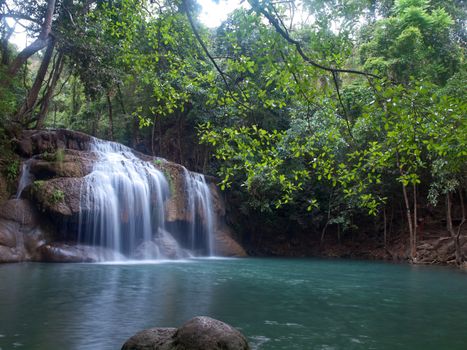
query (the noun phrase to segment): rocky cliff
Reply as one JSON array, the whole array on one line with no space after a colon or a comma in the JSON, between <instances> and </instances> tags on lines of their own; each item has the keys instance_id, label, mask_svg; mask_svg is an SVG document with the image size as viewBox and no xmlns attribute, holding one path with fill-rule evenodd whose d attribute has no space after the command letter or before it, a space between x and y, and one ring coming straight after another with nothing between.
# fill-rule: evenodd
<instances>
[{"instance_id":1,"label":"rocky cliff","mask_svg":"<svg viewBox=\"0 0 467 350\"><path fill-rule=\"evenodd\" d=\"M94 261L100 248L77 245L80 207L80 196L85 176L92 171L96 156L91 150L92 137L82 133L65 130L44 130L42 131L23 131L15 141L17 153L22 157L30 172L31 180L22 191L20 198L11 199L0 204L0 262L35 261ZM165 219L169 225L182 227L193 218L187 205L188 189L184 180L185 168L180 165L132 151L138 158L151 163L164 174L170 184L170 195L165 201ZM214 229L214 248L217 255L228 256L242 256L246 255L242 247L234 240L232 231L224 224L225 208L221 194L213 181L210 185L216 222Z\"/></svg>"}]
</instances>

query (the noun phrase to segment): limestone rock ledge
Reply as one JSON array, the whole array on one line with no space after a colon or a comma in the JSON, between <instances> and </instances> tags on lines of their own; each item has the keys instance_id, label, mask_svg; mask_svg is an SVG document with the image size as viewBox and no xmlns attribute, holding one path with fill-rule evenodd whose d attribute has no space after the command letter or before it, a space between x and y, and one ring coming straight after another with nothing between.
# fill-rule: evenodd
<instances>
[{"instance_id":1,"label":"limestone rock ledge","mask_svg":"<svg viewBox=\"0 0 467 350\"><path fill-rule=\"evenodd\" d=\"M250 348L246 339L240 332L231 326L223 322L204 316L199 316L190 320L179 328L152 328L139 332L127 340L121 350L249 350Z\"/></svg>"}]
</instances>

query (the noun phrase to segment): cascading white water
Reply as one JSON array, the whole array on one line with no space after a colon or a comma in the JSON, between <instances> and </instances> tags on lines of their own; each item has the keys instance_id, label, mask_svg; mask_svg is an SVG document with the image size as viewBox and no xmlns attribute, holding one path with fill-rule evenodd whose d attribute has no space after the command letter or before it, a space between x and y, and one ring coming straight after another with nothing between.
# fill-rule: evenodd
<instances>
[{"instance_id":1,"label":"cascading white water","mask_svg":"<svg viewBox=\"0 0 467 350\"><path fill-rule=\"evenodd\" d=\"M30 171L30 167L32 160L32 158L22 163L20 178L18 184L17 191L14 198L18 199L20 198L23 191L27 186L31 184L34 178Z\"/></svg>"},{"instance_id":2,"label":"cascading white water","mask_svg":"<svg viewBox=\"0 0 467 350\"><path fill-rule=\"evenodd\" d=\"M215 215L214 216L211 193L209 187L203 174L190 172L185 169L185 180L187 188L188 198L188 208L191 216L190 221L190 247L193 251L196 250L201 246L206 254L209 256L213 256L215 252L214 251L213 232Z\"/></svg>"},{"instance_id":3,"label":"cascading white water","mask_svg":"<svg viewBox=\"0 0 467 350\"><path fill-rule=\"evenodd\" d=\"M135 259L151 259L180 258L195 255L214 256L213 229L215 222L211 194L204 175L190 172L184 168L187 208L189 214L187 232L177 232L180 240L185 242L184 246L190 251L182 248L166 226L165 219L165 202L170 196L169 185L163 173L150 162L144 161L135 156L131 149L120 144L94 139L90 149L98 156L90 174L86 176L81 191L79 226L79 243L107 248L102 254L101 260L109 260L109 249L112 260L120 260L124 257Z\"/></svg>"},{"instance_id":4,"label":"cascading white water","mask_svg":"<svg viewBox=\"0 0 467 350\"><path fill-rule=\"evenodd\" d=\"M143 249L144 245L150 242L165 230L164 209L164 201L169 195L169 187L164 175L149 162L142 161L134 155L130 149L117 143L95 140L90 148L99 156L91 173L86 176L84 185L81 190L80 227L79 242L108 248L115 252L114 260L118 260L121 253L130 257L137 255L138 258L153 259L161 257L157 249Z\"/></svg>"}]
</instances>

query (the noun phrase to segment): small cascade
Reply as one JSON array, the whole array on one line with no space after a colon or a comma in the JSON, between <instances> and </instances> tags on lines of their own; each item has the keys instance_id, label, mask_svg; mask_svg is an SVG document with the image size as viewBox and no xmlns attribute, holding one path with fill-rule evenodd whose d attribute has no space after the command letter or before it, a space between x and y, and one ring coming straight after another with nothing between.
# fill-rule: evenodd
<instances>
[{"instance_id":1,"label":"small cascade","mask_svg":"<svg viewBox=\"0 0 467 350\"><path fill-rule=\"evenodd\" d=\"M115 252L114 261L122 254L130 258L153 259L160 257L156 249L142 249L141 245L147 245L165 231L164 202L169 195L169 187L164 175L149 162L142 161L134 155L130 149L120 144L95 140L91 149L98 155L98 160L95 164L91 173L86 176L84 185L81 190L80 226L79 239L80 243L108 248Z\"/></svg>"},{"instance_id":2,"label":"small cascade","mask_svg":"<svg viewBox=\"0 0 467 350\"><path fill-rule=\"evenodd\" d=\"M15 199L19 199L24 189L33 182L34 177L31 173L30 170L31 163L34 159L30 159L22 163L21 172L20 178L18 184L17 191L15 195Z\"/></svg>"},{"instance_id":3,"label":"small cascade","mask_svg":"<svg viewBox=\"0 0 467 350\"><path fill-rule=\"evenodd\" d=\"M188 203L189 218L190 224L189 241L191 251L201 251L204 255L213 256L214 254L214 241L213 243L215 218L213 209L211 193L209 187L203 174L190 172L185 169L185 180L187 189Z\"/></svg>"}]
</instances>

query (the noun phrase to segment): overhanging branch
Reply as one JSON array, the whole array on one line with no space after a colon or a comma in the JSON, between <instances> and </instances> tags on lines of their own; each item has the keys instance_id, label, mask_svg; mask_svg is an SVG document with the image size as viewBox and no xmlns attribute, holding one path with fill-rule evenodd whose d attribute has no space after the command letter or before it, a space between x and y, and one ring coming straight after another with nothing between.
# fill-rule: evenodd
<instances>
[{"instance_id":1,"label":"overhanging branch","mask_svg":"<svg viewBox=\"0 0 467 350\"><path fill-rule=\"evenodd\" d=\"M321 64L311 59L304 51L300 42L292 38L289 34L283 27L279 19L278 19L270 13L260 4L258 0L247 0L255 12L264 16L275 29L277 33L281 35L287 42L295 46L297 51L304 61L313 66L322 70L330 72L333 74L338 73L347 73L361 75L368 77L379 78L379 77L373 74L356 70L348 69L343 69L328 67Z\"/></svg>"},{"instance_id":2,"label":"overhanging branch","mask_svg":"<svg viewBox=\"0 0 467 350\"><path fill-rule=\"evenodd\" d=\"M231 98L245 108L251 111L251 108L247 105L238 99L233 92L227 80L227 76L225 72L223 72L212 55L211 54L208 49L201 37L194 22L186 0L182 0L183 9L186 14L191 27L194 34L198 42L202 48L204 52L214 66L217 71L221 77ZM243 95L243 92L239 89L241 94Z\"/></svg>"}]
</instances>

